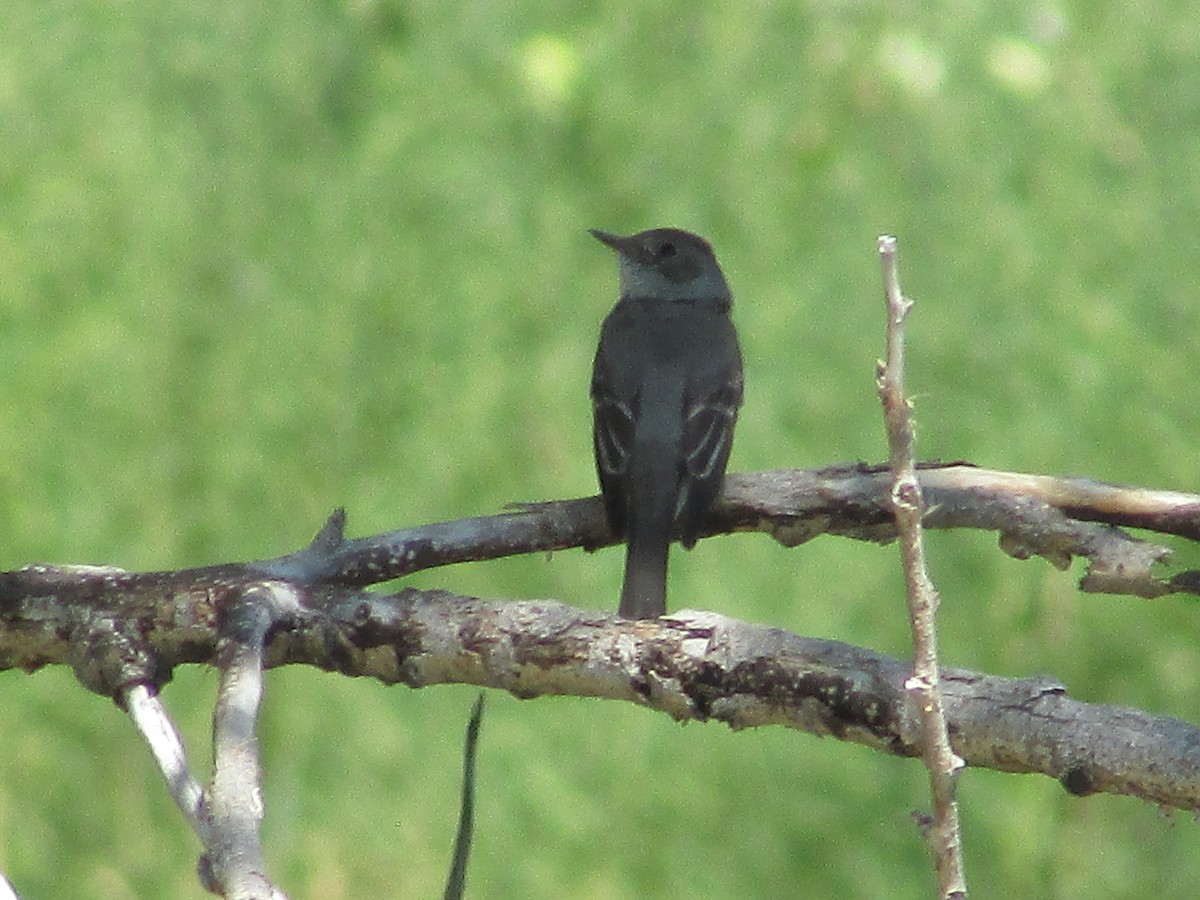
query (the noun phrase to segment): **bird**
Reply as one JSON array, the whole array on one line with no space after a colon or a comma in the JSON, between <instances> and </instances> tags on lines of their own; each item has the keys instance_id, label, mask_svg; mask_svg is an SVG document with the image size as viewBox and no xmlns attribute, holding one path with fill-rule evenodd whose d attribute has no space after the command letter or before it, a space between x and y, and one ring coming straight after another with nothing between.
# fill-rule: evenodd
<instances>
[{"instance_id":1,"label":"bird","mask_svg":"<svg viewBox=\"0 0 1200 900\"><path fill-rule=\"evenodd\" d=\"M593 228L589 233L616 252L619 271L619 300L603 321L591 379L594 456L607 520L614 537L626 540L626 562L618 615L632 619L655 619L666 613L667 565L671 540L677 535L685 550L694 547L710 508L721 490L743 393L743 360L732 314L733 297L709 241L695 234L674 228L655 228L624 237Z\"/></svg>"}]
</instances>

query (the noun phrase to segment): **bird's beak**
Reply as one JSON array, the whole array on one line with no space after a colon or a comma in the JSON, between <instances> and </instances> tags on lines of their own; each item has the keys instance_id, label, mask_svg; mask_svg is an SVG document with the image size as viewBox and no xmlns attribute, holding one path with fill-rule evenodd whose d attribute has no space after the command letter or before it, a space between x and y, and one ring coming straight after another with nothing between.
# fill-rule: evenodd
<instances>
[{"instance_id":1,"label":"bird's beak","mask_svg":"<svg viewBox=\"0 0 1200 900\"><path fill-rule=\"evenodd\" d=\"M590 229L589 233L598 240L620 253L628 255L629 250L629 239L621 237L605 231L597 229Z\"/></svg>"}]
</instances>

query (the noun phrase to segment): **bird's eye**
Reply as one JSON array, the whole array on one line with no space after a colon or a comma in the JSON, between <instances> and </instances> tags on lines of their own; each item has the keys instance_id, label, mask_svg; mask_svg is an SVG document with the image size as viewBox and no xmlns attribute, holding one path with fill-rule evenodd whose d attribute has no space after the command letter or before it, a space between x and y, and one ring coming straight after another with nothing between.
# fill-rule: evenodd
<instances>
[{"instance_id":1,"label":"bird's eye","mask_svg":"<svg viewBox=\"0 0 1200 900\"><path fill-rule=\"evenodd\" d=\"M657 250L657 255L661 258L668 258L674 256L677 252L674 244L668 241L658 245Z\"/></svg>"}]
</instances>

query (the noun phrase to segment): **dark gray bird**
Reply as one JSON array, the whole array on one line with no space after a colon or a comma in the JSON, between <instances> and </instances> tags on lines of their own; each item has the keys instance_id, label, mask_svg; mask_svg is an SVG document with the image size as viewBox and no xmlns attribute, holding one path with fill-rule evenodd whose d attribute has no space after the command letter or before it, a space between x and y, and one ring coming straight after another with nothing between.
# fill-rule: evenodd
<instances>
[{"instance_id":1,"label":"dark gray bird","mask_svg":"<svg viewBox=\"0 0 1200 900\"><path fill-rule=\"evenodd\" d=\"M603 323L591 381L596 465L609 524L614 534L627 540L626 566L619 613L626 618L657 618L666 612L666 581L669 544L675 534L688 550L695 544L711 505L721 490L738 411L743 399L742 356L731 315L732 296L710 245L698 235L663 227L624 237L593 229L590 233L618 253L620 299Z\"/></svg>"}]
</instances>

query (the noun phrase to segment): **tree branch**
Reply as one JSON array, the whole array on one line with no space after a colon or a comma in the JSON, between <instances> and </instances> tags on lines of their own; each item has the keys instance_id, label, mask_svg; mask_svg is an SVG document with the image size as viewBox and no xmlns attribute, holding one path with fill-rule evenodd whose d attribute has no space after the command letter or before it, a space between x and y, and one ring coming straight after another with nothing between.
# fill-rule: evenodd
<instances>
[{"instance_id":1,"label":"tree branch","mask_svg":"<svg viewBox=\"0 0 1200 900\"><path fill-rule=\"evenodd\" d=\"M978 468L965 463L918 463L917 468L927 507L924 529L966 528L998 531L1004 552L1021 559L1040 555L1064 571L1076 555L1090 562L1080 586L1083 591L1155 597L1178 591L1200 594L1200 572L1183 572L1166 581L1156 576L1154 566L1169 559L1170 549L1140 541L1111 526L1127 526L1200 540L1200 495L1107 484L1086 479L1019 474ZM437 523L354 540L343 539L344 515L339 509L312 545L296 553L249 565L263 575L359 587L446 565L579 547L593 550L613 544L598 496L571 500L521 504L503 514ZM759 531L792 548L824 534L882 543L896 539L888 467L854 463L810 469L789 469L729 475L703 535Z\"/></svg>"},{"instance_id":2,"label":"tree branch","mask_svg":"<svg viewBox=\"0 0 1200 900\"><path fill-rule=\"evenodd\" d=\"M404 590L392 596L332 586L289 584L295 605L275 611L265 647L265 665L300 664L417 687L441 683L467 683L504 690L523 698L560 694L620 699L657 709L677 719L716 720L737 728L774 724L861 743L900 756L919 756L923 743L904 686L910 664L838 642L809 639L713 614L684 611L655 622L632 622L551 602L491 602L435 591ZM1111 792L1183 809L1200 808L1200 731L1187 723L1130 709L1082 703L1068 698L1064 686L1045 679L1010 679L944 668L943 688L952 746L968 765L1053 776L1075 793ZM118 697L127 685L162 683L176 664L215 660L218 608L236 602L242 588L228 582L196 580L179 593L127 592L140 576L76 575L68 588L60 574L36 589L37 574L24 570L3 576L3 608L10 610L14 579L23 582L21 641L32 644L30 657L45 662L66 662L65 643L45 617L81 603L85 619L114 604L135 625L137 654L97 645L90 662L77 662L76 671L90 688ZM13 635L12 619L6 614L0 634Z\"/></svg>"},{"instance_id":3,"label":"tree branch","mask_svg":"<svg viewBox=\"0 0 1200 900\"><path fill-rule=\"evenodd\" d=\"M263 677L267 636L276 623L291 616L300 597L289 585L277 581L249 585L234 602L223 606L218 624L217 665L222 675L213 720L213 774L201 807L201 834L205 848L198 867L204 887L231 900L287 900L285 895L269 878L261 849L260 828L265 813L256 728L264 687Z\"/></svg>"},{"instance_id":4,"label":"tree branch","mask_svg":"<svg viewBox=\"0 0 1200 900\"><path fill-rule=\"evenodd\" d=\"M133 573L114 567L33 565L0 574L0 670L70 662L89 653L89 635L137 625L149 601L180 609L174 637L182 655L176 662L211 662L212 607L224 593L250 579L272 578L306 584L361 587L442 565L578 547L593 549L612 544L598 497L524 505L506 513L421 526L354 540L344 538L345 514L339 509L307 548L274 559L165 572ZM1200 540L1200 495L1105 484L1084 479L1000 472L958 463L919 463L918 478L928 508L922 523L926 529L971 528L997 531L1004 551L1022 560L1039 555L1064 571L1076 555L1089 561L1080 589L1154 598L1172 592L1200 593L1200 573L1191 570L1160 578L1159 570L1171 555L1168 548L1138 540L1115 526L1123 525ZM723 495L711 513L706 534L754 531L766 532L786 546L796 546L825 533L881 543L896 538L887 467L843 464L807 470L788 469L727 476Z\"/></svg>"},{"instance_id":5,"label":"tree branch","mask_svg":"<svg viewBox=\"0 0 1200 900\"><path fill-rule=\"evenodd\" d=\"M914 655L912 675L905 683L915 699L922 732L923 759L929 773L934 815L926 822L925 836L935 859L940 898L964 898L967 894L958 809L955 793L957 779L965 764L951 749L941 687L936 634L936 611L939 599L926 567L922 522L926 507L915 466L912 408L904 389L904 324L913 304L901 292L898 272L897 243L894 237L882 236L878 243L882 264L887 319L886 362L877 365L877 388L883 407L890 452L892 479L891 495L904 573Z\"/></svg>"},{"instance_id":6,"label":"tree branch","mask_svg":"<svg viewBox=\"0 0 1200 900\"><path fill-rule=\"evenodd\" d=\"M292 663L418 687L450 681L498 688L522 697L563 694L620 699L655 708L677 719L716 720L735 728L775 724L864 744L900 756L919 756L927 745L907 687L909 664L837 642L813 640L707 613L683 611L655 622L632 622L555 603L490 602L436 591L364 592L360 586L449 563L612 542L597 498L528 505L501 515L435 524L357 540L344 538L345 514L337 511L308 547L275 559L164 572L134 573L111 567L33 565L0 574L0 670L70 664L83 685L126 707L149 745L177 802L205 846L201 870L208 886L234 896L282 895L262 871L258 832L262 813L254 728L263 668ZM1185 810L1200 808L1200 730L1183 722L1133 710L1074 702L1061 685L1044 679L1015 680L943 668L940 681L952 750L969 765L1050 775L1076 794L1110 791ZM1024 559L1038 554L1064 569L1077 554L1089 560L1081 588L1156 597L1174 591L1199 592L1197 572L1160 577L1157 570L1170 551L1126 535L1117 523L1193 537L1200 534L1200 496L991 471L960 464L926 463L916 468L926 502L925 527L995 529L1006 552ZM730 476L707 532L764 531L790 547L826 533L879 542L896 537L887 468L855 464ZM221 699L214 721L214 776L203 792L188 769L182 746L156 695L176 666L186 663L216 664L222 671Z\"/></svg>"}]
</instances>

